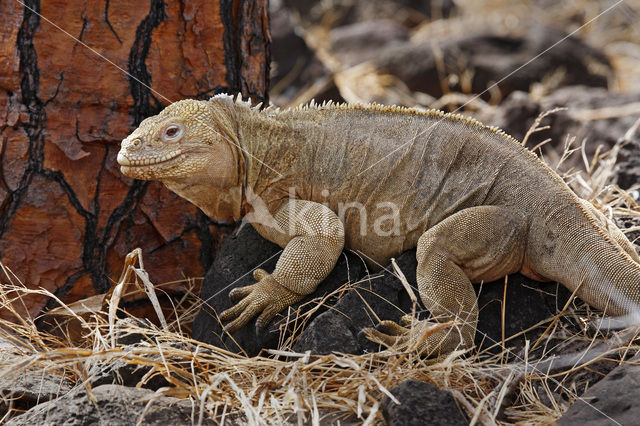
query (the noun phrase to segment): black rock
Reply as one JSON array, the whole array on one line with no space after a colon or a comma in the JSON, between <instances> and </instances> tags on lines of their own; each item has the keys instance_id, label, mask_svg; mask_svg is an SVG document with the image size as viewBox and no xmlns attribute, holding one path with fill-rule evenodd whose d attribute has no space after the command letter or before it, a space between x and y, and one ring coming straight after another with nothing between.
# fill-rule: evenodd
<instances>
[{"instance_id":1,"label":"black rock","mask_svg":"<svg viewBox=\"0 0 640 426\"><path fill-rule=\"evenodd\" d=\"M391 267L365 278L365 266L360 259L350 254L343 254L334 270L313 294L293 306L293 311L307 301L333 291L346 283L360 281L343 294L337 301L329 300L332 309L320 308L295 343L293 349L300 352L309 350L316 354L325 354L334 351L348 353L361 353L380 350L380 346L369 341L360 333L363 328L377 326L377 319L397 321L405 314L412 311L411 301L400 281L391 271ZM228 293L233 287L253 284L252 271L259 266L269 271L273 269L281 251L279 247L266 241L251 226L246 226L236 235L231 236L224 242L214 263L204 280L201 297L206 303L194 321L193 336L198 340L235 351L243 350L250 355L255 355L263 348L274 348L281 341L280 329L287 319L284 311L258 336L253 321L233 335L235 342L227 337L222 338L222 328L215 315L232 306ZM570 294L567 289L556 283L541 283L515 273L508 279L505 324L505 337L509 337L533 326L539 322L552 316L563 307ZM476 344L483 349L500 342L502 333L501 304L504 288L504 278L495 282L475 285L480 311ZM397 257L397 263L418 297L415 250L410 250ZM538 329L507 343L519 349L525 340L537 337ZM428 315L420 303L417 309L418 318L425 319Z\"/></svg>"},{"instance_id":2,"label":"black rock","mask_svg":"<svg viewBox=\"0 0 640 426\"><path fill-rule=\"evenodd\" d=\"M233 305L227 294L235 287L253 284L252 270L260 267L272 272L281 250L278 246L264 239L251 226L246 225L235 234L227 237L221 246L212 266L207 273L202 284L201 299L203 304L193 323L193 338L208 343L225 348L226 344L222 340L222 327L217 319L217 315ZM251 345L252 352L256 352L255 335L251 334L252 324L237 332L242 336L233 336L238 338L241 346ZM230 346L237 351L238 347Z\"/></svg>"},{"instance_id":3,"label":"black rock","mask_svg":"<svg viewBox=\"0 0 640 426\"><path fill-rule=\"evenodd\" d=\"M116 358L116 359L101 362L94 364L92 369L89 373L89 379L92 386L94 387L107 384L115 384L132 387L140 386L147 389L156 390L162 387L169 387L174 386L169 382L160 374L153 375L143 382L145 375L151 371L152 367L143 365L137 365L125 362Z\"/></svg>"},{"instance_id":4,"label":"black rock","mask_svg":"<svg viewBox=\"0 0 640 426\"><path fill-rule=\"evenodd\" d=\"M254 320L233 334L233 341L227 337L222 338L222 328L216 316L233 305L228 295L233 288L253 284L252 270L262 268L270 272L274 269L281 250L278 246L263 239L250 225L246 225L235 235L228 237L222 245L213 265L206 275L202 286L201 297L204 303L193 324L193 337L198 340L235 351L243 350L249 355L255 355L263 348L274 348L280 339L280 328L287 320L287 311L282 312L257 336ZM316 292L291 307L295 309L314 298L332 292L347 282L354 282L364 274L364 264L358 257L344 252L340 257L334 270L318 287ZM310 310L313 306L309 305L304 308L303 312ZM322 313L326 307L317 310L316 315Z\"/></svg>"},{"instance_id":5,"label":"black rock","mask_svg":"<svg viewBox=\"0 0 640 426\"><path fill-rule=\"evenodd\" d=\"M532 327L541 321L551 318L561 310L571 295L570 291L560 284L553 282L540 282L527 278L520 274L513 274L508 277L507 285L504 328L505 328L505 339ZM504 295L504 279L474 286L478 294L479 314L479 320L475 340L476 346L481 349L490 347L502 341L502 302ZM517 350L523 346L526 339L536 340L543 328L537 328L526 333L513 340L506 342L506 347L513 347ZM494 352L501 351L501 346L497 345Z\"/></svg>"},{"instance_id":6,"label":"black rock","mask_svg":"<svg viewBox=\"0 0 640 426\"><path fill-rule=\"evenodd\" d=\"M299 352L304 352L309 350L314 354L324 355L334 352L355 354L360 352L360 347L348 321L345 317L332 311L327 311L317 317L313 321L302 334L294 345L293 350Z\"/></svg>"},{"instance_id":7,"label":"black rock","mask_svg":"<svg viewBox=\"0 0 640 426\"><path fill-rule=\"evenodd\" d=\"M382 404L381 408L386 421L389 426L400 425L464 425L468 424L466 417L462 414L450 392L439 389L431 384L413 380L408 380L389 390L401 404L396 404L391 398L387 397Z\"/></svg>"},{"instance_id":8,"label":"black rock","mask_svg":"<svg viewBox=\"0 0 640 426\"><path fill-rule=\"evenodd\" d=\"M360 353L376 351L380 349L378 345L366 339L360 332L363 328L377 326L376 316L382 320L398 321L405 313L411 313L412 305L408 295L389 265L386 269L362 281L341 298L332 309L313 320L304 331L294 346L294 350L301 352L309 350L316 354L325 354L333 351L353 353ZM564 306L571 293L564 287L556 283L543 283L529 279L519 274L509 275L507 289L505 319L505 339L515 335L556 314ZM502 302L504 290L504 279L493 282L473 285L477 293L480 312L475 344L480 348L488 348L501 341L502 331ZM415 250L409 250L397 258L397 263L419 298L416 282L416 267ZM507 342L507 346L519 349L527 339L534 339L542 329L538 328ZM420 303L417 309L418 318L425 319L429 314ZM327 336L326 330L331 326L332 334ZM338 341L332 342L334 332ZM501 350L498 345L494 351Z\"/></svg>"},{"instance_id":9,"label":"black rock","mask_svg":"<svg viewBox=\"0 0 640 426\"><path fill-rule=\"evenodd\" d=\"M380 349L378 345L366 339L360 332L364 328L377 326L376 317L386 320L398 321L404 312L411 312L412 306L409 298L400 281L394 274L384 270L377 274L371 275L363 279L338 300L332 309L313 320L305 330L294 346L294 350L301 352L310 350L315 354L325 354L333 351L349 353L359 353L376 351ZM397 258L398 265L406 275L409 282L415 286L415 250L409 250ZM340 343L332 343L334 331L339 337ZM332 333L328 336L326 332L329 323L332 327Z\"/></svg>"}]
</instances>

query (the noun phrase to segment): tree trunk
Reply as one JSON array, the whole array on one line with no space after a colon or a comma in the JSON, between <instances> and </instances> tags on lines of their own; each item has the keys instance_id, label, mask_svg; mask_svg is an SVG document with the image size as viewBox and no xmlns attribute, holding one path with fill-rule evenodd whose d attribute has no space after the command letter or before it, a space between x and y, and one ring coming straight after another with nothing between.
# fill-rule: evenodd
<instances>
[{"instance_id":1,"label":"tree trunk","mask_svg":"<svg viewBox=\"0 0 640 426\"><path fill-rule=\"evenodd\" d=\"M239 93L256 101L266 101L269 65L268 46L267 0L173 1L151 0L146 2L62 0L32 1L0 1L0 259L28 288L45 288L67 303L106 291L118 277L125 255L137 246L143 249L145 266L155 284L200 275L210 266L217 243L226 230L213 225L196 207L169 192L159 183L133 180L122 176L116 162L120 141L146 117L157 113L170 102L185 98L206 99L219 92ZM50 302L47 296L31 295L15 306L23 313L37 314ZM11 317L4 309L0 317Z\"/></svg>"}]
</instances>

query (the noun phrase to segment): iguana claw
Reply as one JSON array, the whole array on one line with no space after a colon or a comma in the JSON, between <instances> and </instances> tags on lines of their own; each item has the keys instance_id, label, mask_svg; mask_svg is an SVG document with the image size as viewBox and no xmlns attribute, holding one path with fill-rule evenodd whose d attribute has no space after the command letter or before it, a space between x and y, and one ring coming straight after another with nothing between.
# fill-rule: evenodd
<instances>
[{"instance_id":1,"label":"iguana claw","mask_svg":"<svg viewBox=\"0 0 640 426\"><path fill-rule=\"evenodd\" d=\"M423 321L412 319L410 315L406 315L401 318L401 325L389 320L382 321L374 328L366 328L362 330L366 338L376 343L402 351L412 351L417 350L420 354L429 356L451 352L462 344L458 333L454 331L452 333L451 327L455 322L438 323L430 321Z\"/></svg>"},{"instance_id":2,"label":"iguana claw","mask_svg":"<svg viewBox=\"0 0 640 426\"><path fill-rule=\"evenodd\" d=\"M281 285L269 274L264 269L256 269L253 274L254 278L259 282L248 286L235 288L228 294L232 301L237 303L234 306L224 311L220 316L221 321L232 321L225 326L225 331L230 332L236 331L244 326L254 317L260 315L256 321L256 327L263 328L273 319L278 312L290 305L302 299L303 295L295 293Z\"/></svg>"}]
</instances>

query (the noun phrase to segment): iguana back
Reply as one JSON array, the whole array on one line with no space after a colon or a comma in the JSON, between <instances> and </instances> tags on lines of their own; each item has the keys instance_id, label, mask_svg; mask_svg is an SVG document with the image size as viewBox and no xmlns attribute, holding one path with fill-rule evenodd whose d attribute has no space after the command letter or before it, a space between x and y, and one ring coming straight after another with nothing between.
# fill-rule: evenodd
<instances>
[{"instance_id":1,"label":"iguana back","mask_svg":"<svg viewBox=\"0 0 640 426\"><path fill-rule=\"evenodd\" d=\"M577 197L553 171L519 143L498 129L488 127L473 119L432 110L424 112L397 107L328 105L291 110L267 112L245 109L238 115L243 132L240 142L250 153L248 183L272 202L272 198L287 197L294 191L297 197L328 205L345 223L347 247L365 252L380 264L387 264L391 257L415 246L422 233L453 214L466 208L483 205L508 206L527 216L542 214L545 206L559 197L577 201ZM270 169L253 159L260 158ZM268 185L271 191L265 191L262 185ZM396 220L390 218L395 211ZM380 252L372 251L377 246Z\"/></svg>"}]
</instances>

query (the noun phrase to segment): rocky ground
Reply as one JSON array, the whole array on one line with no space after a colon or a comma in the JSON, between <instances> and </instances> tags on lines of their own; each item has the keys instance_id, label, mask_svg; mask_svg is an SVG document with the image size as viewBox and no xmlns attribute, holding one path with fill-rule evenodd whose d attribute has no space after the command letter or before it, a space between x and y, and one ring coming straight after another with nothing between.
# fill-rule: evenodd
<instances>
[{"instance_id":1,"label":"rocky ground","mask_svg":"<svg viewBox=\"0 0 640 426\"><path fill-rule=\"evenodd\" d=\"M372 274L357 255L346 251L331 274L312 295L284 312L259 335L251 324L230 336L223 333L216 314L232 305L227 294L232 288L251 284L253 268L273 269L280 248L262 239L248 224L225 239L203 281L201 301L177 302L181 315L162 332L152 323L127 320L110 327L96 316L82 325L86 341L63 352L57 340L39 341L28 323L20 336L0 341L3 346L0 416L6 414L7 424L132 424L143 418L143 424L216 422L245 423L332 423L447 424L486 423L633 424L639 419L637 348L633 334L596 329L596 314L556 283L539 283L518 275L476 286L481 310L475 352L433 363L408 354L392 354L365 338L360 331L385 319L397 320L415 308L393 267ZM640 30L636 25L640 4L629 1L611 10L607 2L583 2L570 6L547 1L527 2L472 2L445 0L306 1L274 0L271 4L272 66L271 101L283 107L310 101L376 102L461 112L504 129L556 167L578 193L612 216L633 242L640 234L639 192L640 168ZM415 287L415 253L410 251L395 259L409 284ZM418 316L429 315L417 306ZM56 348L44 356L43 348Z\"/></svg>"}]
</instances>

